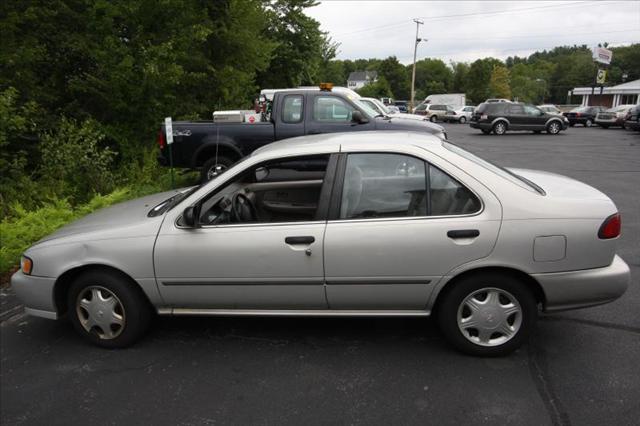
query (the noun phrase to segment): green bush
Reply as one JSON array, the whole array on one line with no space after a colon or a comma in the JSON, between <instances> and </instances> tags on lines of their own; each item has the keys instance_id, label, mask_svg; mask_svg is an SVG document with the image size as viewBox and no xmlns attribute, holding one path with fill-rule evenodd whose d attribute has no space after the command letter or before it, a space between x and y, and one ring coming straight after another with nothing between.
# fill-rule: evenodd
<instances>
[{"instance_id":1,"label":"green bush","mask_svg":"<svg viewBox=\"0 0 640 426\"><path fill-rule=\"evenodd\" d=\"M42 139L41 149L42 155L41 181L52 196L59 198L68 198L77 203L87 202L94 194L104 194L114 190L115 178L111 168L116 154L107 147L102 147L105 136L101 131L97 122L88 119L81 123L63 117L56 131L45 133Z\"/></svg>"},{"instance_id":2,"label":"green bush","mask_svg":"<svg viewBox=\"0 0 640 426\"><path fill-rule=\"evenodd\" d=\"M12 205L12 215L0 221L0 273L6 272L18 263L21 255L29 246L71 221L104 207L129 199L139 194L127 187L113 191L107 195L96 195L88 203L81 205L74 209L66 199L55 199L40 208L33 210L27 210L19 204Z\"/></svg>"}]
</instances>

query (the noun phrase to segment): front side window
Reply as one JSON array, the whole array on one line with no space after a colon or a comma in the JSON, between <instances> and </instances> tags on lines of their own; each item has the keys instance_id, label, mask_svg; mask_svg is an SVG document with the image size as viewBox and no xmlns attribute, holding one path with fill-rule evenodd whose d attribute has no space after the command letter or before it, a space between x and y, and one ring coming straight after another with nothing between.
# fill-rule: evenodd
<instances>
[{"instance_id":1,"label":"front side window","mask_svg":"<svg viewBox=\"0 0 640 426\"><path fill-rule=\"evenodd\" d=\"M421 160L411 156L396 154L368 153L366 154L350 154L347 160L340 207L339 219L376 218L410 217L436 215L457 215L474 213L480 209L480 201L473 193L447 174Z\"/></svg>"},{"instance_id":2,"label":"front side window","mask_svg":"<svg viewBox=\"0 0 640 426\"><path fill-rule=\"evenodd\" d=\"M316 96L314 102L313 120L321 122L350 122L352 116L353 108L341 99L336 97L324 96Z\"/></svg>"},{"instance_id":3,"label":"front side window","mask_svg":"<svg viewBox=\"0 0 640 426\"><path fill-rule=\"evenodd\" d=\"M315 155L272 160L252 167L213 192L199 203L199 224L205 226L250 223L266 223L308 221L317 220L321 192L330 155Z\"/></svg>"},{"instance_id":4,"label":"front side window","mask_svg":"<svg viewBox=\"0 0 640 426\"><path fill-rule=\"evenodd\" d=\"M303 95L288 95L284 97L283 108L283 112L282 121L285 123L298 123L302 121L303 113Z\"/></svg>"}]
</instances>

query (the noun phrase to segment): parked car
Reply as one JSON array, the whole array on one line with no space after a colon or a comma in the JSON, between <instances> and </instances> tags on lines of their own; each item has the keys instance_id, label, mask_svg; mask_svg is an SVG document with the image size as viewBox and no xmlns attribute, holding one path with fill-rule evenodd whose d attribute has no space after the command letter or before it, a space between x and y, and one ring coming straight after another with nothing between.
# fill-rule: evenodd
<instances>
[{"instance_id":1,"label":"parked car","mask_svg":"<svg viewBox=\"0 0 640 426\"><path fill-rule=\"evenodd\" d=\"M485 103L511 103L512 101L507 99L501 98L490 98L485 101Z\"/></svg>"},{"instance_id":2,"label":"parked car","mask_svg":"<svg viewBox=\"0 0 640 426\"><path fill-rule=\"evenodd\" d=\"M444 121L451 122L458 122L462 124L468 122L473 114L475 107L471 106L466 106L453 110L447 111L444 117Z\"/></svg>"},{"instance_id":3,"label":"parked car","mask_svg":"<svg viewBox=\"0 0 640 426\"><path fill-rule=\"evenodd\" d=\"M600 112L596 115L595 122L597 124L601 127L605 129L609 127L625 127L625 119L628 111L636 105L619 105L619 106L608 109L604 112Z\"/></svg>"},{"instance_id":4,"label":"parked car","mask_svg":"<svg viewBox=\"0 0 640 426\"><path fill-rule=\"evenodd\" d=\"M431 104L423 103L414 108L414 114L426 116L428 120L434 123L440 120L444 120L447 111L454 111L450 106L442 104Z\"/></svg>"},{"instance_id":5,"label":"parked car","mask_svg":"<svg viewBox=\"0 0 640 426\"><path fill-rule=\"evenodd\" d=\"M54 319L66 315L79 333L94 344L108 348L130 346L144 334L154 312L161 315L404 316L427 316L434 312L445 337L458 349L474 355L503 355L521 346L537 320L538 306L547 312L607 303L624 294L629 282L629 268L615 252L621 224L617 206L603 193L574 179L542 171L500 168L432 135L404 132L362 132L301 137L264 146L214 180L198 187L150 196L116 205L85 217L49 235L24 252L20 270L12 276L12 286L28 314Z\"/></svg>"},{"instance_id":6,"label":"parked car","mask_svg":"<svg viewBox=\"0 0 640 426\"><path fill-rule=\"evenodd\" d=\"M584 106L575 108L568 112L562 113L568 119L570 127L576 124L581 124L586 127L590 127L594 124L596 115L600 112L604 111L604 108L600 106Z\"/></svg>"},{"instance_id":7,"label":"parked car","mask_svg":"<svg viewBox=\"0 0 640 426\"><path fill-rule=\"evenodd\" d=\"M564 117L559 116L547 113L532 105L517 103L512 103L500 102L498 103L482 103L475 110L471 118L470 127L480 129L483 133L488 134L492 132L497 135L501 135L509 131L513 131L529 130L538 133L546 130L548 134L557 134L562 130L566 130L569 121Z\"/></svg>"},{"instance_id":8,"label":"parked car","mask_svg":"<svg viewBox=\"0 0 640 426\"><path fill-rule=\"evenodd\" d=\"M562 111L556 106L552 104L544 104L542 105L538 105L538 108L547 113L555 115L562 115Z\"/></svg>"},{"instance_id":9,"label":"parked car","mask_svg":"<svg viewBox=\"0 0 640 426\"><path fill-rule=\"evenodd\" d=\"M628 111L625 120L625 128L638 131L640 128L640 105L636 105Z\"/></svg>"},{"instance_id":10,"label":"parked car","mask_svg":"<svg viewBox=\"0 0 640 426\"><path fill-rule=\"evenodd\" d=\"M308 88L263 90L263 94L269 101L269 107L264 120L248 123L227 123L178 121L173 123L174 142L171 147L174 167L200 169L202 182L214 178L236 162L260 147L278 140L309 134L359 131L368 130L409 130L436 133L446 139L443 127L419 120L402 120L379 117L377 112L361 102L357 93L345 88L322 89L318 87ZM169 165L169 149L166 143L165 127L163 124L158 134L158 142L160 149L158 160L162 165Z\"/></svg>"},{"instance_id":11,"label":"parked car","mask_svg":"<svg viewBox=\"0 0 640 426\"><path fill-rule=\"evenodd\" d=\"M408 102L406 101L400 101L396 100L393 105L398 108L400 113L408 113Z\"/></svg>"},{"instance_id":12,"label":"parked car","mask_svg":"<svg viewBox=\"0 0 640 426\"><path fill-rule=\"evenodd\" d=\"M386 106L393 105L394 101L393 98L387 97L383 97L379 100Z\"/></svg>"}]
</instances>

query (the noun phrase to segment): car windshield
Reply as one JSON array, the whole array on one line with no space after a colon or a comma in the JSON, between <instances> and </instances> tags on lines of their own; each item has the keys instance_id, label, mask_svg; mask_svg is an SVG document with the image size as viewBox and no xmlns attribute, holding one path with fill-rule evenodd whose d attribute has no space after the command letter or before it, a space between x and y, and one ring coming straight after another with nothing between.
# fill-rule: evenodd
<instances>
[{"instance_id":1,"label":"car windshield","mask_svg":"<svg viewBox=\"0 0 640 426\"><path fill-rule=\"evenodd\" d=\"M545 195L545 193L543 189L531 181L508 170L500 166L496 165L473 154L456 145L443 141L442 143L445 148L481 166L506 179L513 183L518 185L530 191Z\"/></svg>"},{"instance_id":2,"label":"car windshield","mask_svg":"<svg viewBox=\"0 0 640 426\"><path fill-rule=\"evenodd\" d=\"M418 105L415 109L417 111L421 111L426 110L427 106L427 104L422 104Z\"/></svg>"},{"instance_id":3,"label":"car windshield","mask_svg":"<svg viewBox=\"0 0 640 426\"><path fill-rule=\"evenodd\" d=\"M377 116L384 115L379 112L375 110L370 106L368 104L357 98L350 98L353 103L363 112L370 118L373 118Z\"/></svg>"}]
</instances>

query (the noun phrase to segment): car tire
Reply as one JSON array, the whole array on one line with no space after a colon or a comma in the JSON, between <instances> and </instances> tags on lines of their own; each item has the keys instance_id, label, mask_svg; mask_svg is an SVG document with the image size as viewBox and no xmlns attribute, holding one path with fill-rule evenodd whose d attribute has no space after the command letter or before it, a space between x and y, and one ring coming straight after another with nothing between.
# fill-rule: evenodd
<instances>
[{"instance_id":1,"label":"car tire","mask_svg":"<svg viewBox=\"0 0 640 426\"><path fill-rule=\"evenodd\" d=\"M461 124L465 124L467 120L466 117L462 116L461 118L460 116L459 123Z\"/></svg>"},{"instance_id":2,"label":"car tire","mask_svg":"<svg viewBox=\"0 0 640 426\"><path fill-rule=\"evenodd\" d=\"M69 318L78 333L93 344L106 348L124 348L138 341L148 328L152 315L152 309L148 301L137 284L117 273L105 270L91 270L79 275L69 288L67 303Z\"/></svg>"},{"instance_id":3,"label":"car tire","mask_svg":"<svg viewBox=\"0 0 640 426\"><path fill-rule=\"evenodd\" d=\"M593 121L591 119L587 119L585 122L584 127L587 127L588 128L592 126L593 125Z\"/></svg>"},{"instance_id":4,"label":"car tire","mask_svg":"<svg viewBox=\"0 0 640 426\"><path fill-rule=\"evenodd\" d=\"M202 183L207 182L212 179L224 172L227 169L234 164L233 160L227 157L223 156L218 156L217 159L215 157L211 158L204 163L201 170L201 175L200 179Z\"/></svg>"},{"instance_id":5,"label":"car tire","mask_svg":"<svg viewBox=\"0 0 640 426\"><path fill-rule=\"evenodd\" d=\"M437 115L432 115L429 119L430 121L434 123L438 121Z\"/></svg>"},{"instance_id":6,"label":"car tire","mask_svg":"<svg viewBox=\"0 0 640 426\"><path fill-rule=\"evenodd\" d=\"M548 134L555 135L559 134L562 128L561 124L557 121L555 120L550 122L547 126L546 130Z\"/></svg>"},{"instance_id":7,"label":"car tire","mask_svg":"<svg viewBox=\"0 0 640 426\"><path fill-rule=\"evenodd\" d=\"M436 314L439 327L445 338L457 349L467 354L477 356L502 356L513 352L525 342L537 319L537 303L532 291L522 282L508 275L497 273L484 273L465 277L454 283L449 289L445 289L436 307ZM477 323L477 327L473 327L472 321ZM475 313L477 318L473 319Z\"/></svg>"},{"instance_id":8,"label":"car tire","mask_svg":"<svg viewBox=\"0 0 640 426\"><path fill-rule=\"evenodd\" d=\"M493 126L492 130L494 134L498 135L502 135L506 133L507 129L507 124L503 121L497 121Z\"/></svg>"}]
</instances>

